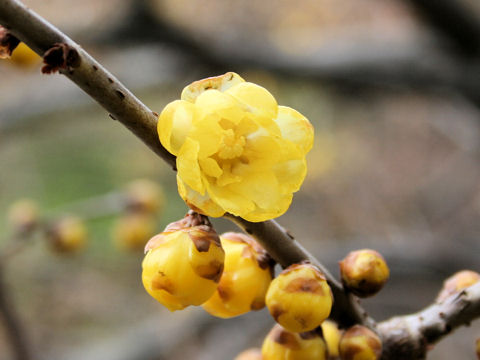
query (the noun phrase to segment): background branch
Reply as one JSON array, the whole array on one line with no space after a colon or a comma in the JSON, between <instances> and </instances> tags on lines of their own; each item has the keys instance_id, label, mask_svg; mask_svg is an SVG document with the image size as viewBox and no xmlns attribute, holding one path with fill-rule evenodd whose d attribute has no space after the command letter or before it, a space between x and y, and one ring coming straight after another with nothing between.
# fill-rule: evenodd
<instances>
[{"instance_id":1,"label":"background branch","mask_svg":"<svg viewBox=\"0 0 480 360\"><path fill-rule=\"evenodd\" d=\"M14 307L14 304L8 296L8 289L4 278L3 263L0 263L0 316L3 320L5 327L6 334L12 347L12 351L15 360L28 360L32 359L24 331Z\"/></svg>"}]
</instances>

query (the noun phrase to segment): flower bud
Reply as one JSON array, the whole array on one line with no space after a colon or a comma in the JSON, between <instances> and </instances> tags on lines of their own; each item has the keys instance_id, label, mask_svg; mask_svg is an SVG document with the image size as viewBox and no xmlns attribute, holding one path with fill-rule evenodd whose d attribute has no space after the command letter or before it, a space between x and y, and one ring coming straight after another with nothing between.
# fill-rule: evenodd
<instances>
[{"instance_id":1,"label":"flower bud","mask_svg":"<svg viewBox=\"0 0 480 360\"><path fill-rule=\"evenodd\" d=\"M163 208L165 200L161 186L154 182L146 179L140 179L132 182L128 185L126 190L127 202L127 208L135 212L155 213L159 211Z\"/></svg>"},{"instance_id":2,"label":"flower bud","mask_svg":"<svg viewBox=\"0 0 480 360\"><path fill-rule=\"evenodd\" d=\"M372 330L360 325L354 325L345 332L342 337L339 344L340 358L343 360L375 360L380 358L382 350L382 343L379 337Z\"/></svg>"},{"instance_id":3,"label":"flower bud","mask_svg":"<svg viewBox=\"0 0 480 360\"><path fill-rule=\"evenodd\" d=\"M327 349L324 340L314 331L301 333L291 332L283 328L277 324L272 329L265 339L262 348L262 359L265 360L323 360L327 359Z\"/></svg>"},{"instance_id":4,"label":"flower bud","mask_svg":"<svg viewBox=\"0 0 480 360\"><path fill-rule=\"evenodd\" d=\"M272 282L267 293L266 299L266 303L269 310L274 319L287 330L295 332L301 332L313 330L317 327L329 316L333 302L333 298L331 290L324 276L317 268L310 264L294 264L286 269L275 278Z\"/></svg>"},{"instance_id":5,"label":"flower bud","mask_svg":"<svg viewBox=\"0 0 480 360\"><path fill-rule=\"evenodd\" d=\"M458 293L464 289L480 281L480 274L476 272L469 270L464 270L456 273L444 281L443 287L436 300L437 302L441 302L450 296L454 294Z\"/></svg>"},{"instance_id":6,"label":"flower bud","mask_svg":"<svg viewBox=\"0 0 480 360\"><path fill-rule=\"evenodd\" d=\"M27 68L37 64L41 64L41 57L37 54L24 43L21 41L12 53L10 57L11 62L17 66Z\"/></svg>"},{"instance_id":7,"label":"flower bud","mask_svg":"<svg viewBox=\"0 0 480 360\"><path fill-rule=\"evenodd\" d=\"M29 232L35 228L38 224L39 220L38 208L37 204L33 201L29 199L23 199L14 202L8 210L8 222L15 232L25 233Z\"/></svg>"},{"instance_id":8,"label":"flower bud","mask_svg":"<svg viewBox=\"0 0 480 360\"><path fill-rule=\"evenodd\" d=\"M257 348L252 348L244 351L238 355L236 356L234 360L262 360L261 350Z\"/></svg>"},{"instance_id":9,"label":"flower bud","mask_svg":"<svg viewBox=\"0 0 480 360\"><path fill-rule=\"evenodd\" d=\"M342 331L339 330L337 324L334 322L329 320L325 320L321 325L322 330L324 339L327 345L329 357L335 358L339 356L339 345L340 339L342 335Z\"/></svg>"},{"instance_id":10,"label":"flower bud","mask_svg":"<svg viewBox=\"0 0 480 360\"><path fill-rule=\"evenodd\" d=\"M53 251L60 253L73 253L82 249L86 245L87 231L84 222L79 218L73 216L69 216L61 219L51 225L47 232L47 238Z\"/></svg>"},{"instance_id":11,"label":"flower bud","mask_svg":"<svg viewBox=\"0 0 480 360\"><path fill-rule=\"evenodd\" d=\"M212 315L223 318L228 318L240 315L248 312L251 310L261 310L265 305L265 296L273 276L273 261L263 248L252 238L243 234L230 232L219 236L225 253L225 267L216 291L210 299L203 304L203 308Z\"/></svg>"},{"instance_id":12,"label":"flower bud","mask_svg":"<svg viewBox=\"0 0 480 360\"><path fill-rule=\"evenodd\" d=\"M143 285L148 293L171 311L180 310L190 305L200 305L210 298L216 289L223 270L225 255L218 236L207 218L194 212L189 212L182 220L172 223L161 233L153 237L147 244L145 249L147 252L142 265L143 269L142 276Z\"/></svg>"},{"instance_id":13,"label":"flower bud","mask_svg":"<svg viewBox=\"0 0 480 360\"><path fill-rule=\"evenodd\" d=\"M385 284L389 277L389 269L384 259L381 254L374 250L366 249L351 252L339 263L342 281L346 288L359 297L367 297L375 295Z\"/></svg>"},{"instance_id":14,"label":"flower bud","mask_svg":"<svg viewBox=\"0 0 480 360\"><path fill-rule=\"evenodd\" d=\"M154 219L149 214L143 213L129 213L120 217L114 225L112 233L114 242L119 248L132 251L138 251L143 250L148 240L154 235L155 223Z\"/></svg>"}]
</instances>

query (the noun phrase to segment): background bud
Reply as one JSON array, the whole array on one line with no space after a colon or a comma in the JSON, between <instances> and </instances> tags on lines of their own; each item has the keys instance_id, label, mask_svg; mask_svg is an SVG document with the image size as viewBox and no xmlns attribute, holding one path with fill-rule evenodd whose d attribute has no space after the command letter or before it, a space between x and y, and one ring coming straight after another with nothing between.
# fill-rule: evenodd
<instances>
[{"instance_id":1,"label":"background bud","mask_svg":"<svg viewBox=\"0 0 480 360\"><path fill-rule=\"evenodd\" d=\"M295 332L309 331L315 329L329 316L333 301L331 290L324 276L317 268L310 264L296 264L289 267L279 274L272 282L267 293L266 299L266 303L269 310L274 319L286 329Z\"/></svg>"},{"instance_id":2,"label":"background bud","mask_svg":"<svg viewBox=\"0 0 480 360\"><path fill-rule=\"evenodd\" d=\"M168 225L164 232L153 237L147 244L146 249L147 253L142 264L143 269L142 276L143 285L148 293L171 311L180 310L190 305L200 305L211 297L216 289L223 270L225 255L218 236L206 217L190 212L184 219Z\"/></svg>"},{"instance_id":3,"label":"background bud","mask_svg":"<svg viewBox=\"0 0 480 360\"><path fill-rule=\"evenodd\" d=\"M120 217L114 225L112 232L112 236L114 241L117 246L123 249L135 251L142 251L144 248L148 240L154 235L155 221L151 215L144 213L129 213Z\"/></svg>"},{"instance_id":4,"label":"background bud","mask_svg":"<svg viewBox=\"0 0 480 360\"><path fill-rule=\"evenodd\" d=\"M342 360L375 360L380 358L382 350L382 343L379 337L371 330L361 325L355 325L346 331L341 338L339 346L340 356Z\"/></svg>"},{"instance_id":5,"label":"background bud","mask_svg":"<svg viewBox=\"0 0 480 360\"><path fill-rule=\"evenodd\" d=\"M251 237L238 233L224 233L220 238L225 254L225 267L217 289L214 295L202 306L206 311L215 316L226 318L237 316L253 310L259 310L265 306L265 296L272 279L273 267L273 261L263 248Z\"/></svg>"},{"instance_id":6,"label":"background bud","mask_svg":"<svg viewBox=\"0 0 480 360\"><path fill-rule=\"evenodd\" d=\"M262 348L262 360L278 360L282 359L295 360L323 360L327 359L327 349L324 340L314 331L302 333L291 332L283 328L277 324L272 329L265 339Z\"/></svg>"},{"instance_id":7,"label":"background bud","mask_svg":"<svg viewBox=\"0 0 480 360\"><path fill-rule=\"evenodd\" d=\"M326 343L328 351L329 357L339 357L339 345L340 339L342 335L342 331L339 330L337 324L334 322L329 320L325 320L321 326L323 334L323 337Z\"/></svg>"},{"instance_id":8,"label":"background bud","mask_svg":"<svg viewBox=\"0 0 480 360\"><path fill-rule=\"evenodd\" d=\"M444 281L442 289L437 297L436 301L441 302L450 296L461 291L466 288L480 281L480 275L476 272L469 270L464 270L456 273Z\"/></svg>"},{"instance_id":9,"label":"background bud","mask_svg":"<svg viewBox=\"0 0 480 360\"><path fill-rule=\"evenodd\" d=\"M257 348L252 348L244 351L238 355L236 356L234 360L262 360L261 350Z\"/></svg>"},{"instance_id":10,"label":"background bud","mask_svg":"<svg viewBox=\"0 0 480 360\"><path fill-rule=\"evenodd\" d=\"M86 245L87 231L84 222L79 218L73 216L69 216L61 219L51 225L47 232L47 238L53 251L60 253L72 253L81 250Z\"/></svg>"},{"instance_id":11,"label":"background bud","mask_svg":"<svg viewBox=\"0 0 480 360\"><path fill-rule=\"evenodd\" d=\"M345 287L359 297L367 297L375 295L385 284L389 277L389 269L383 257L376 250L364 249L351 252L339 263L342 281Z\"/></svg>"},{"instance_id":12,"label":"background bud","mask_svg":"<svg viewBox=\"0 0 480 360\"><path fill-rule=\"evenodd\" d=\"M9 225L13 228L15 232L20 232L24 233L32 230L38 225L39 219L39 213L37 204L33 201L29 199L22 199L12 203L8 210L8 219Z\"/></svg>"},{"instance_id":13,"label":"background bud","mask_svg":"<svg viewBox=\"0 0 480 360\"><path fill-rule=\"evenodd\" d=\"M145 179L140 179L132 182L126 187L127 204L127 208L135 212L145 212L153 214L162 210L165 201L162 189L160 185L152 181Z\"/></svg>"},{"instance_id":14,"label":"background bud","mask_svg":"<svg viewBox=\"0 0 480 360\"><path fill-rule=\"evenodd\" d=\"M480 339L479 337L476 341L476 351L477 359L480 360Z\"/></svg>"}]
</instances>

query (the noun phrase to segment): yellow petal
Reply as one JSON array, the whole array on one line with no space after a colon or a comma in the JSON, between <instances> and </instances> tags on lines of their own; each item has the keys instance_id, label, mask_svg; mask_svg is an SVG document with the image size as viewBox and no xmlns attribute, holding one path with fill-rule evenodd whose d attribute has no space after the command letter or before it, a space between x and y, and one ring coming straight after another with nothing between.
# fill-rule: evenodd
<instances>
[{"instance_id":1,"label":"yellow petal","mask_svg":"<svg viewBox=\"0 0 480 360\"><path fill-rule=\"evenodd\" d=\"M207 90L197 97L195 104L205 115L215 113L221 118L224 118L233 124L238 124L244 115L244 110L240 103L230 96L217 90Z\"/></svg>"},{"instance_id":2,"label":"yellow petal","mask_svg":"<svg viewBox=\"0 0 480 360\"><path fill-rule=\"evenodd\" d=\"M206 91L206 90L213 89L219 90L220 92L224 92L231 87L235 85L245 81L239 75L233 72L228 72L226 74L214 77L211 77L197 81L196 81L184 88L181 95L181 99L187 101L194 103L199 95Z\"/></svg>"},{"instance_id":3,"label":"yellow petal","mask_svg":"<svg viewBox=\"0 0 480 360\"><path fill-rule=\"evenodd\" d=\"M292 201L293 195L291 192L282 196L277 204L278 205L274 208L267 209L257 208L252 212L243 214L242 216L245 220L253 222L259 222L269 220L280 216L284 214L288 209Z\"/></svg>"},{"instance_id":4,"label":"yellow petal","mask_svg":"<svg viewBox=\"0 0 480 360\"><path fill-rule=\"evenodd\" d=\"M239 194L235 193L229 185L225 186L217 186L216 184L208 183L207 185L208 193L213 201L226 211L235 215L240 216L244 213L249 212L255 209L255 204L251 200L246 198Z\"/></svg>"},{"instance_id":5,"label":"yellow petal","mask_svg":"<svg viewBox=\"0 0 480 360\"><path fill-rule=\"evenodd\" d=\"M213 177L218 178L222 175L223 171L215 160L211 158L206 158L204 159L200 159L199 163L202 170L206 175Z\"/></svg>"},{"instance_id":6,"label":"yellow petal","mask_svg":"<svg viewBox=\"0 0 480 360\"><path fill-rule=\"evenodd\" d=\"M168 104L161 113L158 120L157 129L161 143L170 153L177 155L187 136L193 122L195 115L195 106L183 100L177 100Z\"/></svg>"},{"instance_id":7,"label":"yellow petal","mask_svg":"<svg viewBox=\"0 0 480 360\"><path fill-rule=\"evenodd\" d=\"M278 105L273 95L264 88L255 84L247 82L242 82L228 89L225 93L230 95L242 103L247 106L248 110L253 113L266 115L268 117L272 119L276 118Z\"/></svg>"},{"instance_id":8,"label":"yellow petal","mask_svg":"<svg viewBox=\"0 0 480 360\"><path fill-rule=\"evenodd\" d=\"M197 192L193 190L181 180L177 174L177 183L179 194L189 207L198 212L212 217L219 217L224 215L225 211L212 200L208 194L202 195Z\"/></svg>"},{"instance_id":9,"label":"yellow petal","mask_svg":"<svg viewBox=\"0 0 480 360\"><path fill-rule=\"evenodd\" d=\"M296 160L290 160L279 163L273 166L273 170L280 185L283 193L290 192L295 192L299 190L304 179L306 175L307 168L305 159L300 159Z\"/></svg>"},{"instance_id":10,"label":"yellow petal","mask_svg":"<svg viewBox=\"0 0 480 360\"><path fill-rule=\"evenodd\" d=\"M177 164L178 176L190 187L195 191L203 195L205 192L205 188L203 184L201 171L198 160L199 146L198 142L195 141L190 138L187 138L180 150L177 159Z\"/></svg>"},{"instance_id":11,"label":"yellow petal","mask_svg":"<svg viewBox=\"0 0 480 360\"><path fill-rule=\"evenodd\" d=\"M313 147L314 129L310 122L301 114L297 111L289 107L283 106L278 106L278 115L275 121L279 126L283 137L295 143L302 151L305 155Z\"/></svg>"},{"instance_id":12,"label":"yellow petal","mask_svg":"<svg viewBox=\"0 0 480 360\"><path fill-rule=\"evenodd\" d=\"M212 155L217 152L221 143L223 130L219 124L220 118L216 115L212 114L204 117L200 120L195 122L188 136L198 142L199 146L199 158L203 159L208 157Z\"/></svg>"}]
</instances>

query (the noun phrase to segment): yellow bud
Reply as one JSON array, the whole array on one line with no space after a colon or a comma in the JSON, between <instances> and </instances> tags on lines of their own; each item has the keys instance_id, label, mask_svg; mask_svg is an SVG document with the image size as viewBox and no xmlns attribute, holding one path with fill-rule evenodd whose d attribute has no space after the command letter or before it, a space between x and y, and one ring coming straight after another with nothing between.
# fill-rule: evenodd
<instances>
[{"instance_id":1,"label":"yellow bud","mask_svg":"<svg viewBox=\"0 0 480 360\"><path fill-rule=\"evenodd\" d=\"M329 320L325 320L321 325L322 330L324 339L327 345L329 357L339 357L339 345L340 339L342 335L342 331L338 329L337 323Z\"/></svg>"},{"instance_id":2,"label":"yellow bud","mask_svg":"<svg viewBox=\"0 0 480 360\"><path fill-rule=\"evenodd\" d=\"M165 200L161 186L155 182L145 179L140 179L134 181L127 186L126 191L128 209L138 212L154 213L159 211L163 208Z\"/></svg>"},{"instance_id":3,"label":"yellow bud","mask_svg":"<svg viewBox=\"0 0 480 360\"><path fill-rule=\"evenodd\" d=\"M257 348L252 348L244 351L238 355L236 356L234 360L262 360L261 350Z\"/></svg>"},{"instance_id":4,"label":"yellow bud","mask_svg":"<svg viewBox=\"0 0 480 360\"><path fill-rule=\"evenodd\" d=\"M23 67L30 67L37 64L41 63L41 57L32 50L24 43L20 42L18 46L15 49L9 59L16 65Z\"/></svg>"},{"instance_id":5,"label":"yellow bud","mask_svg":"<svg viewBox=\"0 0 480 360\"><path fill-rule=\"evenodd\" d=\"M313 331L302 333L291 332L283 328L277 324L272 329L265 339L262 348L262 359L265 360L323 360L327 359L327 350L325 342L318 334Z\"/></svg>"},{"instance_id":6,"label":"yellow bud","mask_svg":"<svg viewBox=\"0 0 480 360\"><path fill-rule=\"evenodd\" d=\"M339 347L340 353L340 358L343 360L375 360L380 358L382 350L382 343L379 337L371 330L361 325L355 325L347 330L343 335L340 341Z\"/></svg>"},{"instance_id":7,"label":"yellow bud","mask_svg":"<svg viewBox=\"0 0 480 360\"><path fill-rule=\"evenodd\" d=\"M53 224L47 231L47 238L53 251L60 253L73 253L83 249L86 243L87 231L84 222L79 218L73 216L69 216L61 219Z\"/></svg>"},{"instance_id":8,"label":"yellow bud","mask_svg":"<svg viewBox=\"0 0 480 360\"><path fill-rule=\"evenodd\" d=\"M216 289L223 270L225 255L218 236L206 217L190 211L184 219L168 225L164 232L155 236L147 243L146 248L147 253L142 264L143 269L142 276L143 285L148 293L171 311L180 310L190 305L200 305L210 298Z\"/></svg>"},{"instance_id":9,"label":"yellow bud","mask_svg":"<svg viewBox=\"0 0 480 360\"><path fill-rule=\"evenodd\" d=\"M223 318L228 318L240 315L248 312L251 310L261 310L265 305L265 295L272 279L273 266L273 262L271 258L266 252L255 240L248 236L242 234L230 232L220 236L222 246L225 251L225 267L216 291L210 299L203 304L203 308L212 315Z\"/></svg>"},{"instance_id":10,"label":"yellow bud","mask_svg":"<svg viewBox=\"0 0 480 360\"><path fill-rule=\"evenodd\" d=\"M383 257L376 250L364 249L351 252L340 262L340 269L342 281L345 287L349 289L351 292L360 297L367 297L375 295L385 284L389 277L389 269Z\"/></svg>"},{"instance_id":11,"label":"yellow bud","mask_svg":"<svg viewBox=\"0 0 480 360\"><path fill-rule=\"evenodd\" d=\"M436 300L437 302L441 302L450 296L454 294L458 293L464 289L480 281L480 274L476 272L469 270L464 270L456 273L444 281L443 287Z\"/></svg>"},{"instance_id":12,"label":"yellow bud","mask_svg":"<svg viewBox=\"0 0 480 360\"><path fill-rule=\"evenodd\" d=\"M315 329L329 316L333 302L333 298L331 290L324 276L317 268L310 264L296 264L287 268L276 278L272 281L266 296L266 303L269 310L274 319L285 328L290 331L297 332L309 331Z\"/></svg>"},{"instance_id":13,"label":"yellow bud","mask_svg":"<svg viewBox=\"0 0 480 360\"><path fill-rule=\"evenodd\" d=\"M29 199L24 199L16 201L12 204L8 210L8 221L11 227L17 232L28 232L34 229L38 224L39 219L38 208L37 204L33 201Z\"/></svg>"},{"instance_id":14,"label":"yellow bud","mask_svg":"<svg viewBox=\"0 0 480 360\"><path fill-rule=\"evenodd\" d=\"M115 224L112 233L116 245L121 248L126 250L139 251L143 250L148 240L154 235L155 223L154 219L149 214L143 213L129 213L119 218Z\"/></svg>"}]
</instances>

